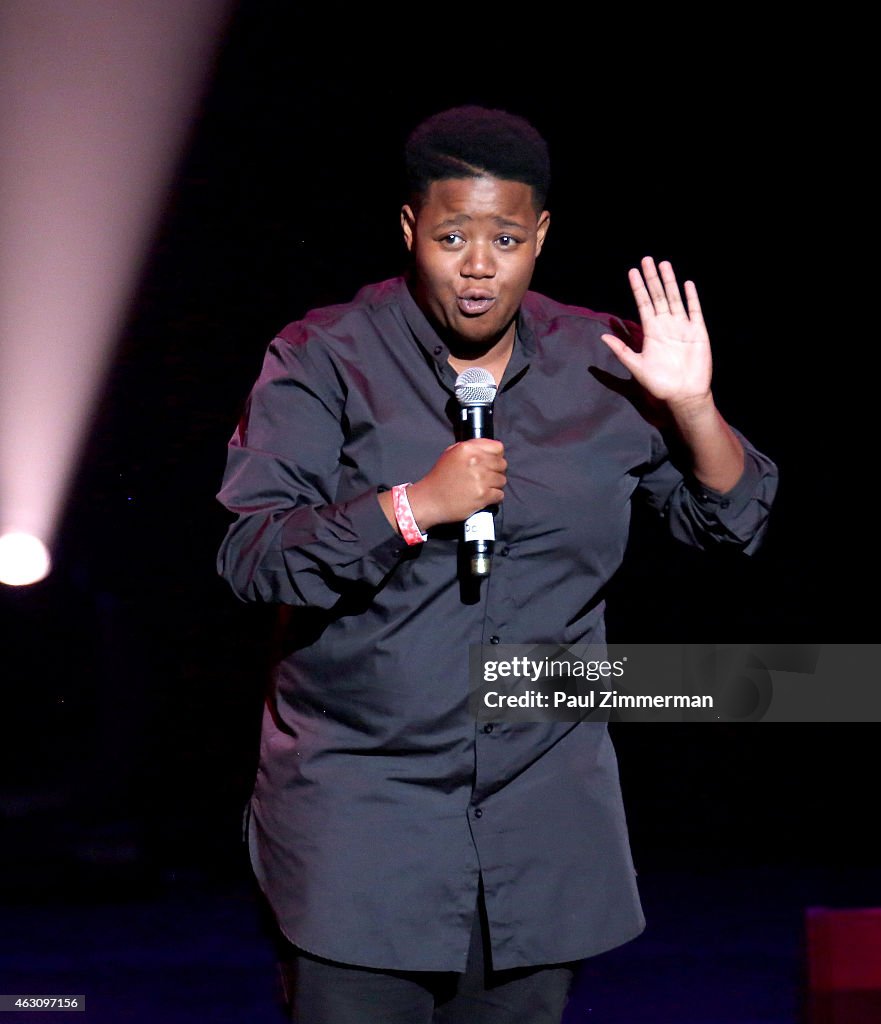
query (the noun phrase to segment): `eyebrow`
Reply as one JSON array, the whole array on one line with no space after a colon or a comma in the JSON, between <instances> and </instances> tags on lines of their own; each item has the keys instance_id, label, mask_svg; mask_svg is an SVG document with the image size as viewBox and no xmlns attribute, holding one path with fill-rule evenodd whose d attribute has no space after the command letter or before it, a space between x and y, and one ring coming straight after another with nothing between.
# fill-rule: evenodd
<instances>
[{"instance_id":1,"label":"eyebrow","mask_svg":"<svg viewBox=\"0 0 881 1024\"><path fill-rule=\"evenodd\" d=\"M438 229L449 226L458 226L473 219L470 215L464 213L447 218L435 225L435 229ZM520 222L502 217L493 217L492 220L500 227L518 228L522 230L528 230L528 226Z\"/></svg>"}]
</instances>

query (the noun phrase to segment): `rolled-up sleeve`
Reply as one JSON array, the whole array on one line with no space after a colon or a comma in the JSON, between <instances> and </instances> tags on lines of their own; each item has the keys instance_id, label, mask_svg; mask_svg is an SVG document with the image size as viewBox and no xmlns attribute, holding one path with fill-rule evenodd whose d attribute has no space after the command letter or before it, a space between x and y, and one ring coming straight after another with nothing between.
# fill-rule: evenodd
<instances>
[{"instance_id":1,"label":"rolled-up sleeve","mask_svg":"<svg viewBox=\"0 0 881 1024\"><path fill-rule=\"evenodd\" d=\"M353 583L378 586L397 563L403 543L388 522L378 502L376 488L336 501L340 475L340 455L344 438L345 391L326 352L303 336L276 338L268 348L260 376L250 394L240 422L229 443L226 468L217 500L235 516L219 549L217 570L241 599L331 608Z\"/></svg>"},{"instance_id":2,"label":"rolled-up sleeve","mask_svg":"<svg viewBox=\"0 0 881 1024\"><path fill-rule=\"evenodd\" d=\"M640 488L647 501L667 522L672 536L683 543L702 549L721 545L738 549L749 556L758 550L766 534L770 510L777 490L779 477L777 466L771 459L753 446L740 432L734 430L744 447L744 471L735 486L727 492L720 492L708 487L678 469L667 454L641 479Z\"/></svg>"}]
</instances>

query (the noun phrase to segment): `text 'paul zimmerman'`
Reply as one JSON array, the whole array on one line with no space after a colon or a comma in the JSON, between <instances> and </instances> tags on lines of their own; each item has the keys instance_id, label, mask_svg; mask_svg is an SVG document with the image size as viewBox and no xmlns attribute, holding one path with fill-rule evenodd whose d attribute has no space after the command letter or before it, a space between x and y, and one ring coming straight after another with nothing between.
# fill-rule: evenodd
<instances>
[{"instance_id":1,"label":"text 'paul zimmerman'","mask_svg":"<svg viewBox=\"0 0 881 1024\"><path fill-rule=\"evenodd\" d=\"M488 708L525 707L548 708L714 708L712 695L624 693L614 690L590 690L573 693L563 689L550 692L527 690L514 694L504 694L493 689L483 694L483 703ZM537 660L523 656L499 661L484 661L483 666L483 682L494 682L502 678L525 679L535 682L552 678L571 678L595 682L600 680L624 677L625 658L613 661L556 660L548 658Z\"/></svg>"}]
</instances>

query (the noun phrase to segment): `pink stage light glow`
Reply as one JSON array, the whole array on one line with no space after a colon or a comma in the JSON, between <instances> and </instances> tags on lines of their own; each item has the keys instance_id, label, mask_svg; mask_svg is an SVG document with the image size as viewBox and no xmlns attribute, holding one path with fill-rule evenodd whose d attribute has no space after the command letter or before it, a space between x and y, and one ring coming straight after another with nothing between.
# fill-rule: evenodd
<instances>
[{"instance_id":1,"label":"pink stage light glow","mask_svg":"<svg viewBox=\"0 0 881 1024\"><path fill-rule=\"evenodd\" d=\"M183 143L217 43L230 12L229 0L4 0L0 5L0 472L0 533L27 532L51 548L83 441Z\"/></svg>"}]
</instances>

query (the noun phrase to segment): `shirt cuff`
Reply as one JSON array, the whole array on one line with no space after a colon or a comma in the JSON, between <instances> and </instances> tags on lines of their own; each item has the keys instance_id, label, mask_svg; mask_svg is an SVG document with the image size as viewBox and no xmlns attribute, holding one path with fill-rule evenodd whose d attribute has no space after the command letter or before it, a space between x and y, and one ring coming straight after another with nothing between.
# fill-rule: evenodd
<instances>
[{"instance_id":1,"label":"shirt cuff","mask_svg":"<svg viewBox=\"0 0 881 1024\"><path fill-rule=\"evenodd\" d=\"M747 505L755 496L762 474L756 460L748 449L744 453L744 469L736 484L729 491L721 492L704 484L692 477L686 478L686 487L701 506L718 508L724 510L731 508L735 514Z\"/></svg>"},{"instance_id":2,"label":"shirt cuff","mask_svg":"<svg viewBox=\"0 0 881 1024\"><path fill-rule=\"evenodd\" d=\"M408 545L389 522L378 500L376 489L372 489L347 502L342 503L341 508L347 521L347 529L360 539L361 556L367 558L370 566L364 576L370 584L378 584L408 550Z\"/></svg>"}]
</instances>

